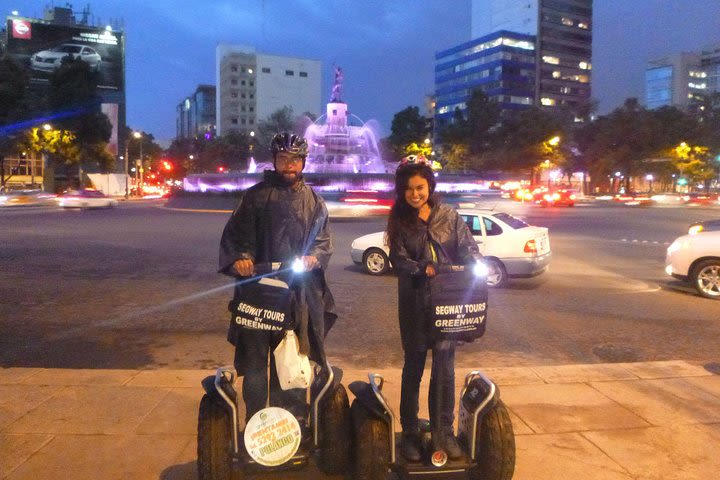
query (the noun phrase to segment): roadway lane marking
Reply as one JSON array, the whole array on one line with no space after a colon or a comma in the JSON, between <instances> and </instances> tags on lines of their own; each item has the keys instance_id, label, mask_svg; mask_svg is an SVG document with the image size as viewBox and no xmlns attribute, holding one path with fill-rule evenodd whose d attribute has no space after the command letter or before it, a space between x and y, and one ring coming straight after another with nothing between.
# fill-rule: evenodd
<instances>
[{"instance_id":1,"label":"roadway lane marking","mask_svg":"<svg viewBox=\"0 0 720 480\"><path fill-rule=\"evenodd\" d=\"M180 208L168 207L160 205L155 207L169 210L186 212L205 213L222 213L226 214L231 213L235 210L224 210L202 209L194 209Z\"/></svg>"},{"instance_id":2,"label":"roadway lane marking","mask_svg":"<svg viewBox=\"0 0 720 480\"><path fill-rule=\"evenodd\" d=\"M625 243L637 243L645 245L670 245L670 242L665 242L653 240L649 240L629 239L624 238L618 241Z\"/></svg>"}]
</instances>

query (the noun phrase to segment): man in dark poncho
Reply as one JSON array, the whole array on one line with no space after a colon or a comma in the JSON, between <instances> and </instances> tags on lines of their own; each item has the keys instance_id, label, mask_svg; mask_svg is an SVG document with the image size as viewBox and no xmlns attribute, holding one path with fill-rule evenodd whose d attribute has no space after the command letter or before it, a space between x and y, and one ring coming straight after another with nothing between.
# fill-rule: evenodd
<instances>
[{"instance_id":1,"label":"man in dark poncho","mask_svg":"<svg viewBox=\"0 0 720 480\"><path fill-rule=\"evenodd\" d=\"M328 213L323 201L303 180L302 173L308 151L307 141L302 137L287 133L279 133L272 139L271 146L275 170L265 172L264 180L247 190L225 227L220 244L219 272L236 277L253 276L255 264L269 262L288 262L301 257L307 271L304 291L308 314L306 319L296 319L296 332L300 341L300 351L321 365L325 362L324 337L335 321L334 300L323 276L333 250L328 224ZM239 376L243 376L243 398L246 408L246 420L266 406L268 389L267 364L269 352L271 357L270 380L270 397L272 405L288 409L301 419L306 413L305 391L301 389L282 390L278 381L272 351L283 337L283 333L230 327L227 340L236 347L234 364ZM241 295L242 285L238 284L235 290L236 300Z\"/></svg>"}]
</instances>

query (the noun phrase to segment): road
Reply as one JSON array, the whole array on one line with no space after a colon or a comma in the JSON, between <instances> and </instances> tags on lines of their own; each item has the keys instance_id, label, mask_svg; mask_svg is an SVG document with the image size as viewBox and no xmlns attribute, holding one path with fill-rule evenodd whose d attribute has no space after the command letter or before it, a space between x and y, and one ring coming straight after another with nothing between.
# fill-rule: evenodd
<instances>
[{"instance_id":1,"label":"road","mask_svg":"<svg viewBox=\"0 0 720 480\"><path fill-rule=\"evenodd\" d=\"M42 207L0 211L0 367L115 368L210 368L232 362L232 347L224 340L229 315L225 307L231 294L229 279L215 273L218 241L228 214L169 210L153 202L123 204L116 209L65 211ZM720 302L704 299L663 273L665 249L695 219L720 218L719 209L649 208L601 204L582 205L571 209L548 209L502 201L495 207L523 217L532 224L549 227L554 255L550 270L537 278L512 281L507 289L491 290L488 332L483 339L459 349L457 363L463 368L680 359L703 363L720 362ZM348 247L354 237L384 229L384 217L332 221L335 249L328 275L341 318L328 336L329 357L339 365L368 368L399 367L402 363L397 316L395 276L371 277L351 263Z\"/></svg>"}]
</instances>

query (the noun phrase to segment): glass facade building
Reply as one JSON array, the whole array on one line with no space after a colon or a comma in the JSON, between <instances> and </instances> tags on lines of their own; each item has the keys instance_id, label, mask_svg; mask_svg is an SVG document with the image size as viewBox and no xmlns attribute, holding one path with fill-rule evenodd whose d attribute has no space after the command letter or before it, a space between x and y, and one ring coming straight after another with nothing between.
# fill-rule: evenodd
<instances>
[{"instance_id":1,"label":"glass facade building","mask_svg":"<svg viewBox=\"0 0 720 480\"><path fill-rule=\"evenodd\" d=\"M533 105L535 97L535 36L505 31L499 31L437 53L435 57L435 125L440 126L452 120L455 110L464 111L473 90L480 89L500 105L502 109L510 110L524 108Z\"/></svg>"},{"instance_id":2,"label":"glass facade building","mask_svg":"<svg viewBox=\"0 0 720 480\"><path fill-rule=\"evenodd\" d=\"M194 94L182 101L177 107L176 134L176 138L194 138L203 135L207 135L214 136L216 127L216 90L214 85L199 85Z\"/></svg>"}]
</instances>

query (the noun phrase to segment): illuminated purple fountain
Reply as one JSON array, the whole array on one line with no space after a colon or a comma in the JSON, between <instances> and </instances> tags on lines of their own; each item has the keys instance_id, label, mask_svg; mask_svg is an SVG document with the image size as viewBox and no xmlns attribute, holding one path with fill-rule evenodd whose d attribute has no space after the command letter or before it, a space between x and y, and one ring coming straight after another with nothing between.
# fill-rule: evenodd
<instances>
[{"instance_id":1,"label":"illuminated purple fountain","mask_svg":"<svg viewBox=\"0 0 720 480\"><path fill-rule=\"evenodd\" d=\"M342 68L337 67L335 71L335 80L330 101L326 107L326 114L321 116L307 127L304 134L309 144L309 152L305 169L305 173L340 173L344 174L363 173L393 173L396 165L390 165L384 162L379 151L377 135L378 127L377 122L373 121L365 123L356 116L349 113L347 104L341 100L343 76Z\"/></svg>"}]
</instances>

